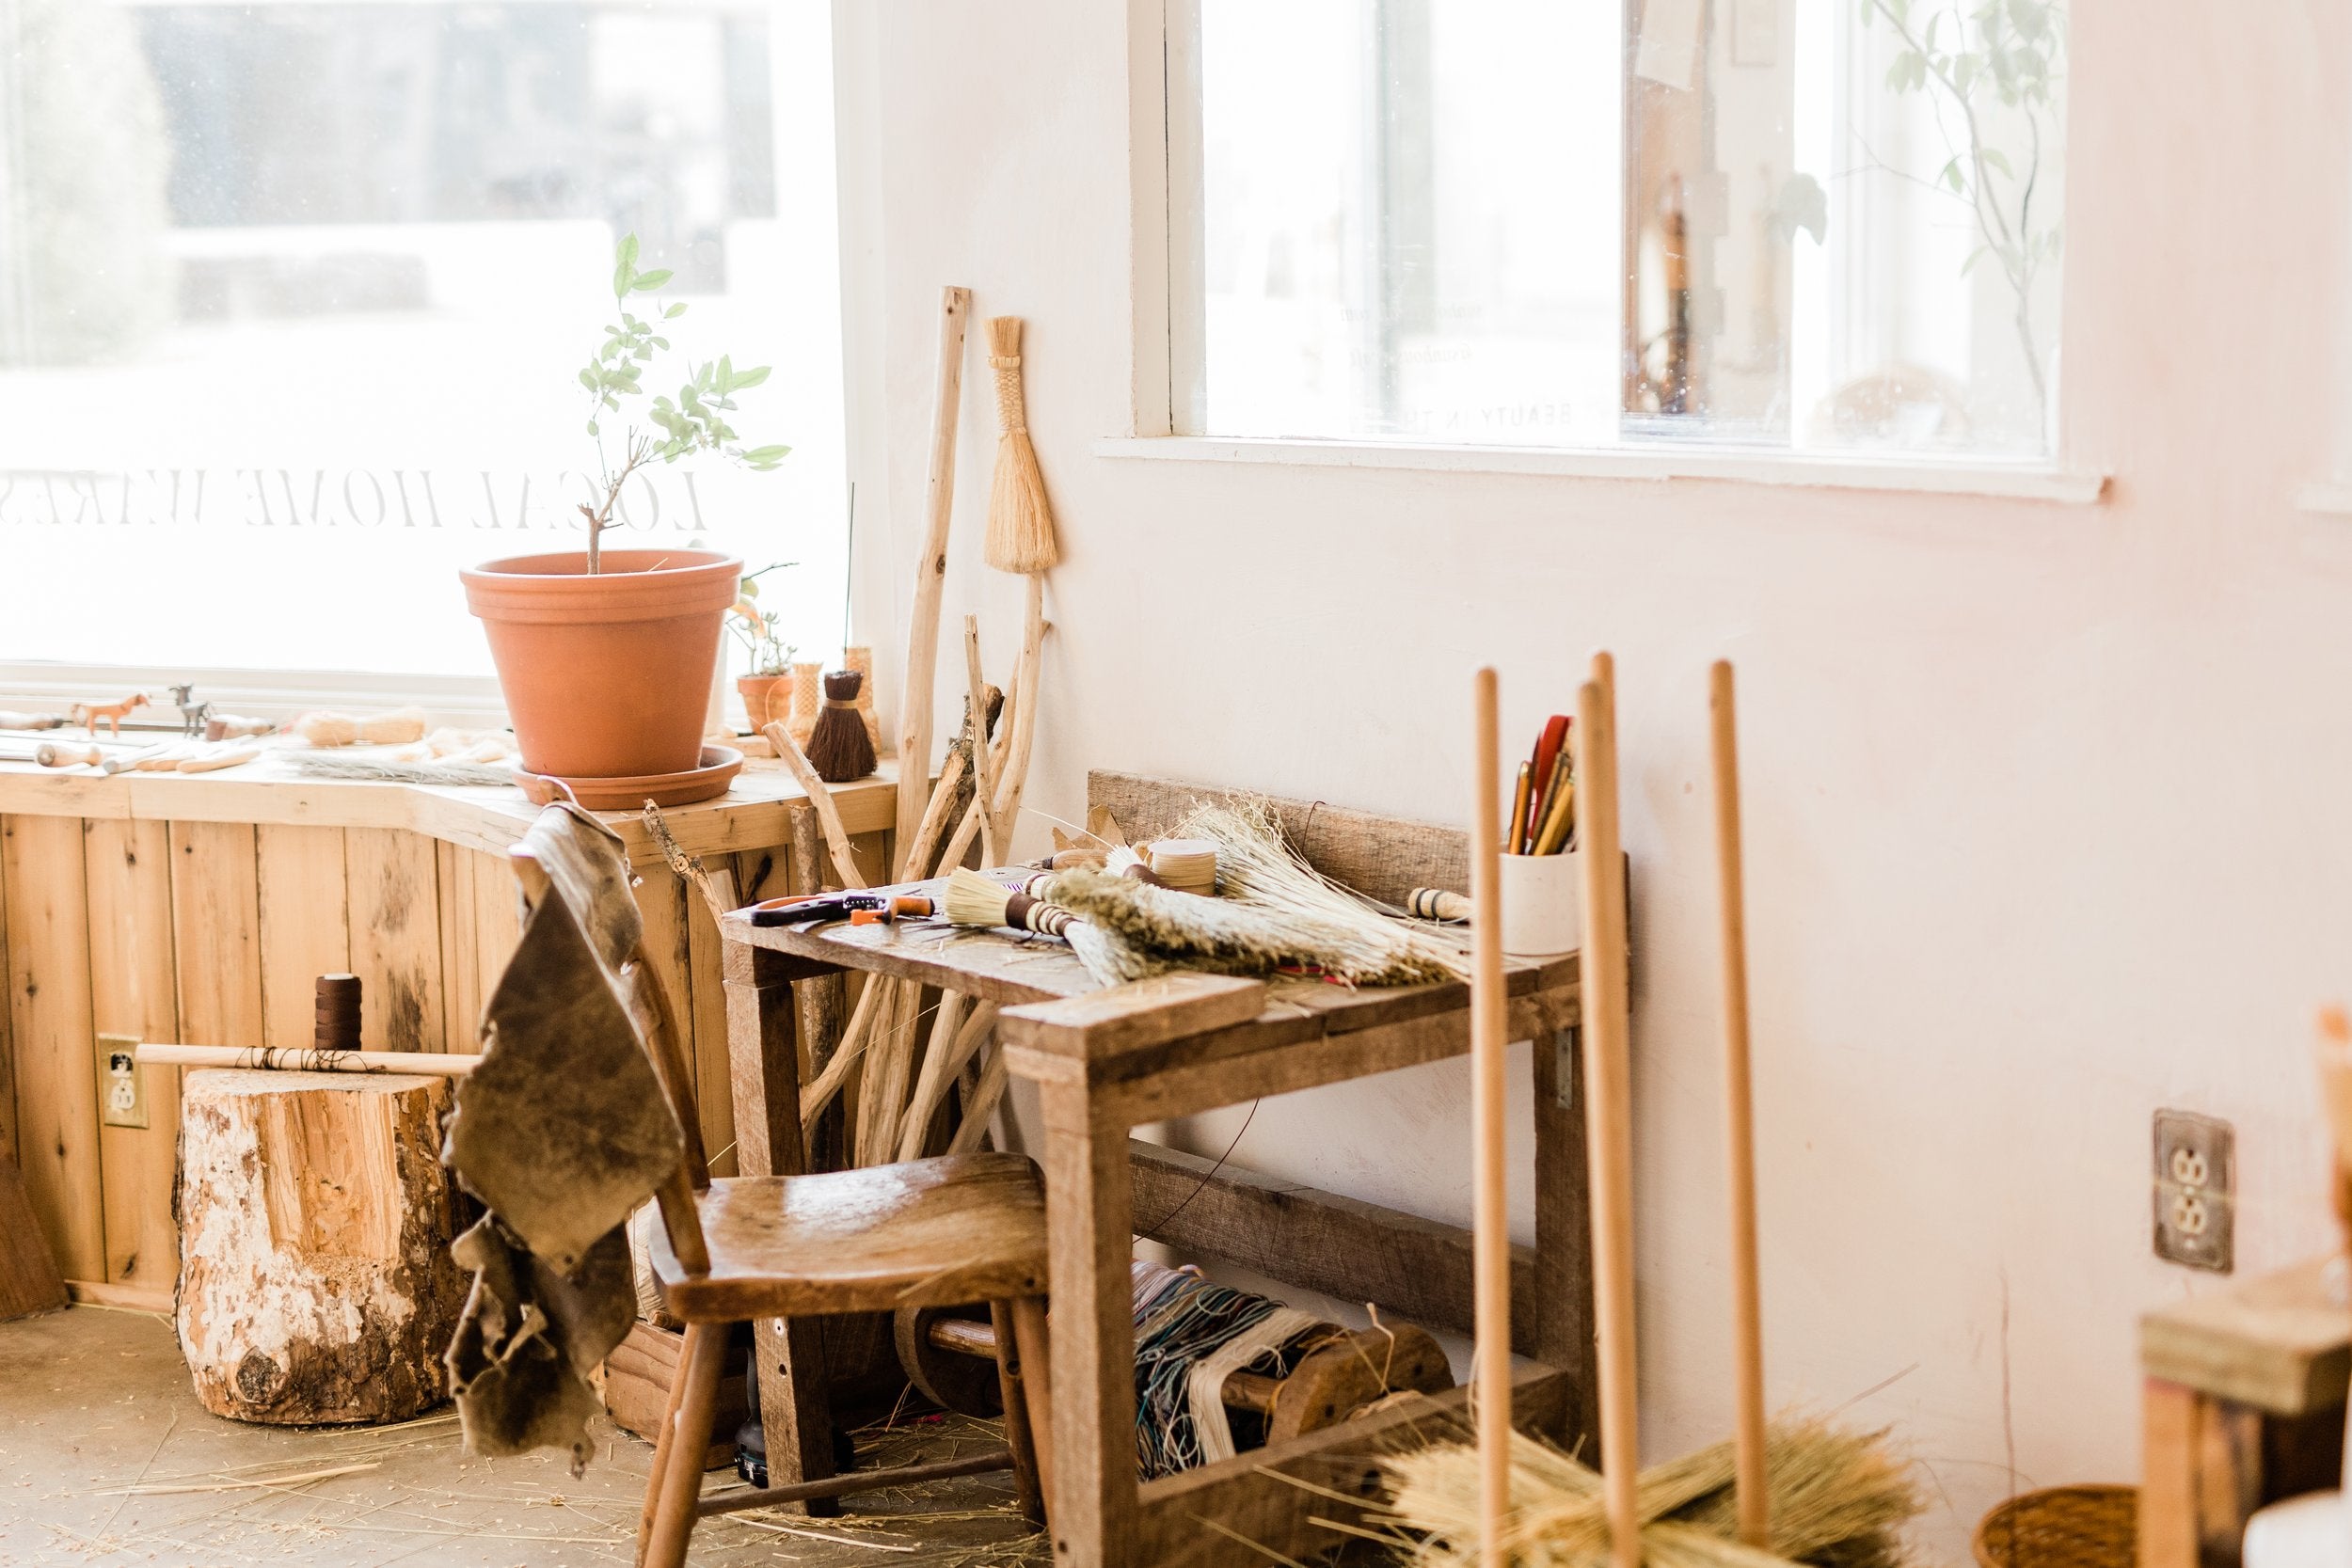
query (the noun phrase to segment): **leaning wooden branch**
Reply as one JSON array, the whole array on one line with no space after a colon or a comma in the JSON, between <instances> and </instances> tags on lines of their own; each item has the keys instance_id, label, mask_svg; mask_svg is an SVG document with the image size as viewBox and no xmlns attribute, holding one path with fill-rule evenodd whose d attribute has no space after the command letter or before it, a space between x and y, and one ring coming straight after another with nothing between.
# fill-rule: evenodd
<instances>
[{"instance_id":1,"label":"leaning wooden branch","mask_svg":"<svg viewBox=\"0 0 2352 1568\"><path fill-rule=\"evenodd\" d=\"M955 1029L949 1044L945 1028L935 1029L913 1101L901 1124L897 1156L902 1161L919 1157L928 1129L950 1085L983 1040L995 1021L998 1004L982 1000ZM951 1027L954 1022L943 1004L942 1017Z\"/></svg>"},{"instance_id":2,"label":"leaning wooden branch","mask_svg":"<svg viewBox=\"0 0 2352 1568\"><path fill-rule=\"evenodd\" d=\"M642 811L641 817L655 844L675 875L697 889L715 920L730 911L734 906L734 900L720 894L712 877L698 858L686 856L669 830L659 805L648 799Z\"/></svg>"},{"instance_id":3,"label":"leaning wooden branch","mask_svg":"<svg viewBox=\"0 0 2352 1568\"><path fill-rule=\"evenodd\" d=\"M1028 577L1023 648L1016 667L1013 707L1007 729L1005 750L995 771L996 785L990 809L994 813L997 842L1010 852L1031 754L1041 689L1041 642L1047 627L1042 615L1042 575Z\"/></svg>"},{"instance_id":4,"label":"leaning wooden branch","mask_svg":"<svg viewBox=\"0 0 2352 1568\"><path fill-rule=\"evenodd\" d=\"M998 837L993 811L995 784L995 761L992 747L975 744L976 804L981 805L980 827L985 864L998 864ZM982 673L977 615L966 614L964 625L964 648L971 712L978 713L986 711L986 688Z\"/></svg>"},{"instance_id":5,"label":"leaning wooden branch","mask_svg":"<svg viewBox=\"0 0 2352 1568\"><path fill-rule=\"evenodd\" d=\"M794 775L816 809L835 869L845 887L862 891L868 887L854 860L850 839L827 784L819 778L802 748L794 741L782 722L770 722L760 729Z\"/></svg>"}]
</instances>

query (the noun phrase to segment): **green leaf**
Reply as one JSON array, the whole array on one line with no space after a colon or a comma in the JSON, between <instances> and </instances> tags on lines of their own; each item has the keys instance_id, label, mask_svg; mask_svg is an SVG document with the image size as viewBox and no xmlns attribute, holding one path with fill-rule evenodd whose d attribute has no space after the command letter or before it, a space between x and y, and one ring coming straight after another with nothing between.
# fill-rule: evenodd
<instances>
[{"instance_id":1,"label":"green leaf","mask_svg":"<svg viewBox=\"0 0 2352 1568\"><path fill-rule=\"evenodd\" d=\"M653 347L666 351L672 346L666 338L659 337L653 337L649 341Z\"/></svg>"},{"instance_id":2,"label":"green leaf","mask_svg":"<svg viewBox=\"0 0 2352 1568\"><path fill-rule=\"evenodd\" d=\"M743 460L755 466L771 466L789 453L792 449L786 445L770 445L753 449L743 453Z\"/></svg>"},{"instance_id":3,"label":"green leaf","mask_svg":"<svg viewBox=\"0 0 2352 1568\"><path fill-rule=\"evenodd\" d=\"M2014 177L2012 168L2005 155L1996 149L1986 148L1980 150L1980 158L1987 166L1996 169L2005 176Z\"/></svg>"},{"instance_id":4,"label":"green leaf","mask_svg":"<svg viewBox=\"0 0 2352 1568\"><path fill-rule=\"evenodd\" d=\"M673 269L654 269L633 279L632 288L634 292L653 292L668 282L674 275Z\"/></svg>"},{"instance_id":5,"label":"green leaf","mask_svg":"<svg viewBox=\"0 0 2352 1568\"><path fill-rule=\"evenodd\" d=\"M586 423L586 433L594 438L599 435L599 427L597 421L592 420Z\"/></svg>"},{"instance_id":6,"label":"green leaf","mask_svg":"<svg viewBox=\"0 0 2352 1568\"><path fill-rule=\"evenodd\" d=\"M596 389L596 380L590 371L583 369L579 373L578 378L583 387L593 391Z\"/></svg>"},{"instance_id":7,"label":"green leaf","mask_svg":"<svg viewBox=\"0 0 2352 1568\"><path fill-rule=\"evenodd\" d=\"M743 389L758 386L765 382L771 374L771 367L762 366L740 373L735 379L733 385L736 389Z\"/></svg>"},{"instance_id":8,"label":"green leaf","mask_svg":"<svg viewBox=\"0 0 2352 1568\"><path fill-rule=\"evenodd\" d=\"M688 307L686 303L681 301L671 304L664 311L664 319L673 319L686 312Z\"/></svg>"},{"instance_id":9,"label":"green leaf","mask_svg":"<svg viewBox=\"0 0 2352 1568\"><path fill-rule=\"evenodd\" d=\"M1956 153L1944 167L1938 178L1955 193L1962 193L1965 189L1960 168L1960 157Z\"/></svg>"}]
</instances>

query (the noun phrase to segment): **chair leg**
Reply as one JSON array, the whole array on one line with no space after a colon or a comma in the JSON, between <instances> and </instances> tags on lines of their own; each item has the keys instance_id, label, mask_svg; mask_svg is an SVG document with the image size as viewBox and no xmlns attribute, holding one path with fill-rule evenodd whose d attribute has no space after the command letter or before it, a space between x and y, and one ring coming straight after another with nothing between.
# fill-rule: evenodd
<instances>
[{"instance_id":1,"label":"chair leg","mask_svg":"<svg viewBox=\"0 0 2352 1568\"><path fill-rule=\"evenodd\" d=\"M655 1447L643 1500L635 1560L640 1568L645 1563L669 1462L675 1449L674 1432L688 1380L687 1373L691 1364L682 1346L679 1363L668 1387L664 1410L655 1434Z\"/></svg>"},{"instance_id":2,"label":"chair leg","mask_svg":"<svg viewBox=\"0 0 2352 1568\"><path fill-rule=\"evenodd\" d=\"M1003 1404L1007 1445L1011 1453L1019 1504L1024 1517L1034 1527L1044 1525L1043 1493L1038 1471L1020 1351L1020 1340L1009 1306L1002 1300L988 1304L998 1350L996 1360Z\"/></svg>"},{"instance_id":3,"label":"chair leg","mask_svg":"<svg viewBox=\"0 0 2352 1568\"><path fill-rule=\"evenodd\" d=\"M1045 1299L1042 1295L1016 1298L1008 1305L1020 1363L1022 1389L1026 1408L1039 1486L1045 1499L1053 1496L1052 1477L1054 1468L1051 1405L1051 1370Z\"/></svg>"},{"instance_id":4,"label":"chair leg","mask_svg":"<svg viewBox=\"0 0 2352 1568\"><path fill-rule=\"evenodd\" d=\"M690 1535L696 1522L703 1462L708 1451L716 1396L729 1338L727 1323L689 1323L682 1363L682 1379L686 1385L672 1431L664 1433L670 1452L667 1465L659 1472L660 1498L642 1568L683 1568Z\"/></svg>"}]
</instances>

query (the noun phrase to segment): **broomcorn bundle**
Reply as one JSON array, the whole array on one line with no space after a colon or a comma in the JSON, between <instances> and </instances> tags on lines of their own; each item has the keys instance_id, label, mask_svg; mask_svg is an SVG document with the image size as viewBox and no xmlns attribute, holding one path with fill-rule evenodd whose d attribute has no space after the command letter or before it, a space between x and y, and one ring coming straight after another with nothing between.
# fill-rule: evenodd
<instances>
[{"instance_id":1,"label":"broomcorn bundle","mask_svg":"<svg viewBox=\"0 0 2352 1568\"><path fill-rule=\"evenodd\" d=\"M1286 971L1311 972L1358 985L1400 986L1449 979L1453 972L1410 942L1401 927L1392 937L1377 916L1356 919L1175 892L1102 870L1075 869L1051 877L1050 901L1068 909L1088 924L1068 933L1078 955L1104 983L1119 983L1177 969L1261 976Z\"/></svg>"}]
</instances>

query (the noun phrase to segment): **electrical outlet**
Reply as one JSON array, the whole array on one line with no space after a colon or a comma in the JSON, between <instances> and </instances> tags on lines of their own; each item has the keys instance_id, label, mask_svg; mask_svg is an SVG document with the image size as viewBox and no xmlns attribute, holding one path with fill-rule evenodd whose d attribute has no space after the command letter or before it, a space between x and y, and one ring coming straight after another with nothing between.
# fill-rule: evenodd
<instances>
[{"instance_id":1,"label":"electrical outlet","mask_svg":"<svg viewBox=\"0 0 2352 1568\"><path fill-rule=\"evenodd\" d=\"M2234 1203L2233 1131L2228 1122L2183 1111L2157 1110L2153 1129L2153 1247L2157 1257L2187 1266L2225 1274L2233 1269L2233 1214Z\"/></svg>"},{"instance_id":2,"label":"electrical outlet","mask_svg":"<svg viewBox=\"0 0 2352 1568\"><path fill-rule=\"evenodd\" d=\"M104 1126L148 1129L149 1117L143 1077L134 1055L140 1041L134 1036L100 1033L97 1037L101 1119Z\"/></svg>"}]
</instances>

